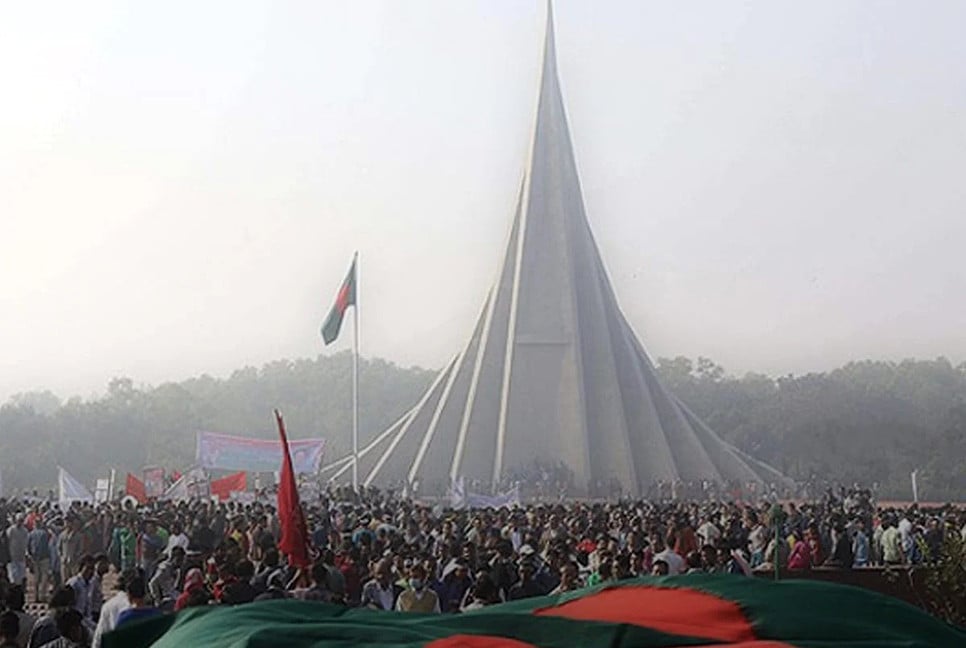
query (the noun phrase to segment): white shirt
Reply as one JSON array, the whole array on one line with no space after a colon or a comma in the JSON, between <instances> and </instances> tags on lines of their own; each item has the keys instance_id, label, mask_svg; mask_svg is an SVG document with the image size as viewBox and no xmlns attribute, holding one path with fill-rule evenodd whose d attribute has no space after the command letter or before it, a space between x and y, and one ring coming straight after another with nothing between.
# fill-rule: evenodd
<instances>
[{"instance_id":1,"label":"white shirt","mask_svg":"<svg viewBox=\"0 0 966 648\"><path fill-rule=\"evenodd\" d=\"M718 540L721 536L721 532L711 521L706 521L698 527L696 533L701 540L703 544L715 546Z\"/></svg>"},{"instance_id":2,"label":"white shirt","mask_svg":"<svg viewBox=\"0 0 966 648\"><path fill-rule=\"evenodd\" d=\"M91 595L94 583L93 576L90 581L86 581L79 573L68 580L66 585L71 587L75 593L75 599L74 608L80 612L85 619L92 619L91 606Z\"/></svg>"},{"instance_id":3,"label":"white shirt","mask_svg":"<svg viewBox=\"0 0 966 648\"><path fill-rule=\"evenodd\" d=\"M377 595L384 610L389 610L393 608L394 591L391 585L384 589L381 586L377 587Z\"/></svg>"},{"instance_id":4,"label":"white shirt","mask_svg":"<svg viewBox=\"0 0 966 648\"><path fill-rule=\"evenodd\" d=\"M127 594L124 592L119 592L104 604L101 610L100 617L93 638L92 648L100 648L102 638L104 634L115 629L119 615L125 610L131 607Z\"/></svg>"},{"instance_id":5,"label":"white shirt","mask_svg":"<svg viewBox=\"0 0 966 648\"><path fill-rule=\"evenodd\" d=\"M666 548L665 550L654 555L653 561L661 560L668 564L668 575L676 575L682 572L685 565L684 559L670 548Z\"/></svg>"},{"instance_id":6,"label":"white shirt","mask_svg":"<svg viewBox=\"0 0 966 648\"><path fill-rule=\"evenodd\" d=\"M763 551L767 546L770 539L764 525L758 524L750 531L748 538L752 551Z\"/></svg>"},{"instance_id":7,"label":"white shirt","mask_svg":"<svg viewBox=\"0 0 966 648\"><path fill-rule=\"evenodd\" d=\"M175 535L174 534L170 535L164 552L170 557L171 551L174 547L179 546L187 553L189 544L189 537L182 532L182 533Z\"/></svg>"}]
</instances>

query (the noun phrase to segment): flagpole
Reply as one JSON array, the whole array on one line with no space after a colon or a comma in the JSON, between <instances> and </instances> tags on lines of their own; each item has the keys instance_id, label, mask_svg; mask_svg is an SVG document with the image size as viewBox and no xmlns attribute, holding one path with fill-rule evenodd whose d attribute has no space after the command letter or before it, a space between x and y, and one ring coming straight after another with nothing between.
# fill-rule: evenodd
<instances>
[{"instance_id":1,"label":"flagpole","mask_svg":"<svg viewBox=\"0 0 966 648\"><path fill-rule=\"evenodd\" d=\"M360 309L359 302L359 255L357 250L353 262L355 270L354 284L355 298L353 321L354 325L353 360L352 419L352 483L354 492L358 490L358 440L359 400L358 396L359 386L359 313Z\"/></svg>"}]
</instances>

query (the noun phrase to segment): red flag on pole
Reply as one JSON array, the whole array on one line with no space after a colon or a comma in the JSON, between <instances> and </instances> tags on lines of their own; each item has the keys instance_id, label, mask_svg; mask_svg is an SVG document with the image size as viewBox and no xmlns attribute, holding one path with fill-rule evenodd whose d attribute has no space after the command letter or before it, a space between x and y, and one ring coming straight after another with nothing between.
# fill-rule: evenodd
<instances>
[{"instance_id":1,"label":"red flag on pole","mask_svg":"<svg viewBox=\"0 0 966 648\"><path fill-rule=\"evenodd\" d=\"M247 473L243 471L210 482L210 493L217 496L221 502L229 499L232 492L242 492L246 490L247 482Z\"/></svg>"},{"instance_id":2,"label":"red flag on pole","mask_svg":"<svg viewBox=\"0 0 966 648\"><path fill-rule=\"evenodd\" d=\"M279 411L274 410L282 446L282 464L277 498L278 512L281 529L281 537L278 546L280 552L288 556L289 564L298 567L307 567L312 563L309 554L307 528L300 502L286 434L282 417Z\"/></svg>"},{"instance_id":3,"label":"red flag on pole","mask_svg":"<svg viewBox=\"0 0 966 648\"><path fill-rule=\"evenodd\" d=\"M127 473L126 482L126 494L133 497L141 504L148 502L144 482L130 473Z\"/></svg>"}]
</instances>

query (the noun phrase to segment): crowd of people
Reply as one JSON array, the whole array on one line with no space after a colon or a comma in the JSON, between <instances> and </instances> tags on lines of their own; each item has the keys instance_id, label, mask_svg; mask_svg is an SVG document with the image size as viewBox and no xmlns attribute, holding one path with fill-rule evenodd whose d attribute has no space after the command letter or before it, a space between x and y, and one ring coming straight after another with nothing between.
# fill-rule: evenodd
<instances>
[{"instance_id":1,"label":"crowd of people","mask_svg":"<svg viewBox=\"0 0 966 648\"><path fill-rule=\"evenodd\" d=\"M279 522L272 502L156 501L140 506L129 501L71 505L66 511L54 501L0 500L0 518L8 525L0 537L0 647L36 648L99 645L104 634L132 620L198 606L244 604L263 599L294 598L376 609L451 614L522 598L563 592L639 576L707 572L751 576L758 570L807 569L822 566L843 569L924 563L937 559L947 537L966 538L966 510L951 506L934 509L878 507L870 491L857 488L832 490L814 501L778 504L768 499L740 503L727 498L582 501L533 504L487 510L452 510L434 503L421 503L378 490L334 488L303 504L309 528L313 565L293 568L278 550ZM28 599L49 604L45 617L35 619L24 610Z\"/></svg>"}]
</instances>

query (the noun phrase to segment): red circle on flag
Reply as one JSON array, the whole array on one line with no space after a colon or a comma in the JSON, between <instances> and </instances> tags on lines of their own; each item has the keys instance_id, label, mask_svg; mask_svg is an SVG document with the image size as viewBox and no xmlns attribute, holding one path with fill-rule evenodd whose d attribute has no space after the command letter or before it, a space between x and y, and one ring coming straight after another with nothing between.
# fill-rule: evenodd
<instances>
[{"instance_id":1,"label":"red circle on flag","mask_svg":"<svg viewBox=\"0 0 966 648\"><path fill-rule=\"evenodd\" d=\"M649 586L626 586L606 589L550 607L538 609L534 613L540 616L553 616L579 620L632 624L672 634L704 638L729 643L756 641L756 637L750 623L736 603L701 591L683 588L665 588Z\"/></svg>"}]
</instances>

